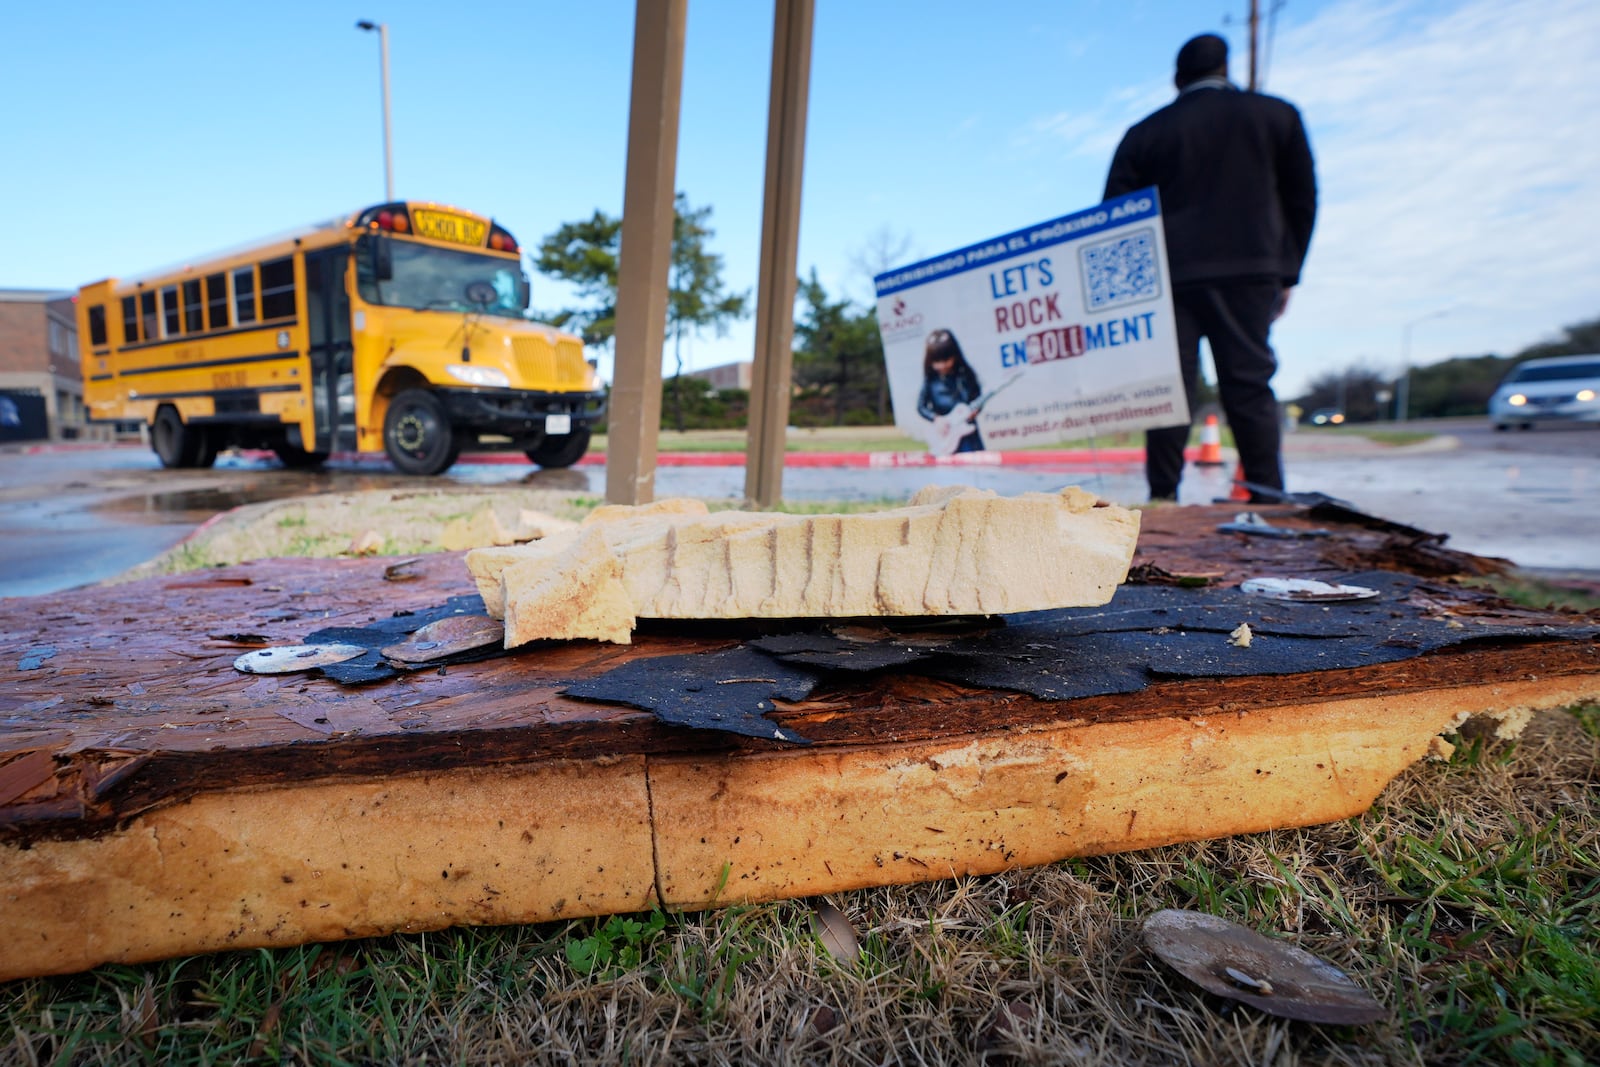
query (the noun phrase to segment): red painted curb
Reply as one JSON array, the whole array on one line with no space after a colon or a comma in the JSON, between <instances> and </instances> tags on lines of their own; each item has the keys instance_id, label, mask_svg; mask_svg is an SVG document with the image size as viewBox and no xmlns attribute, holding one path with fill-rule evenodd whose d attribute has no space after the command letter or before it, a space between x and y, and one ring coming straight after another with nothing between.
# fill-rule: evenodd
<instances>
[{"instance_id":1,"label":"red painted curb","mask_svg":"<svg viewBox=\"0 0 1600 1067\"><path fill-rule=\"evenodd\" d=\"M1143 449L1095 450L987 451L938 456L925 452L794 452L785 454L785 468L851 468L874 469L916 467L1073 466L1142 465L1145 454ZM664 467L744 467L748 461L744 452L712 452L702 453L668 452L657 454L657 465ZM517 463L526 461L517 453L463 454L460 463ZM601 466L606 462L604 453L590 453L579 461L580 466Z\"/></svg>"}]
</instances>

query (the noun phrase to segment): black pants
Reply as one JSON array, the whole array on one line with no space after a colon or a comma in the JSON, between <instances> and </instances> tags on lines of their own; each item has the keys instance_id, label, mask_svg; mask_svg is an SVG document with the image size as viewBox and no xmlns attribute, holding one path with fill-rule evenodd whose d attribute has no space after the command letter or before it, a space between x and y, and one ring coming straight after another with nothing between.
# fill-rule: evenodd
<instances>
[{"instance_id":1,"label":"black pants","mask_svg":"<svg viewBox=\"0 0 1600 1067\"><path fill-rule=\"evenodd\" d=\"M1191 415L1196 411L1199 376L1199 342L1202 335L1210 342L1221 401L1247 481L1279 489L1283 488L1280 411L1270 382L1278 364L1267 339L1283 288L1274 280L1230 280L1175 288L1173 296L1180 363ZM1148 430L1146 434L1147 478L1151 498L1176 498L1191 426L1187 425Z\"/></svg>"}]
</instances>

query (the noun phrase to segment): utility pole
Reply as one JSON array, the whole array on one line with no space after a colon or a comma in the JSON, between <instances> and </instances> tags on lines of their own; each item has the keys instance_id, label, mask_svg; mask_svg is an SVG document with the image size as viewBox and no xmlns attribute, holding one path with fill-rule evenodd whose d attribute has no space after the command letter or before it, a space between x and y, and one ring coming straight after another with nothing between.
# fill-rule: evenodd
<instances>
[{"instance_id":1,"label":"utility pole","mask_svg":"<svg viewBox=\"0 0 1600 1067\"><path fill-rule=\"evenodd\" d=\"M1250 0L1248 22L1249 44L1249 66L1248 89L1253 92L1258 89L1258 58L1259 5L1258 0Z\"/></svg>"}]
</instances>

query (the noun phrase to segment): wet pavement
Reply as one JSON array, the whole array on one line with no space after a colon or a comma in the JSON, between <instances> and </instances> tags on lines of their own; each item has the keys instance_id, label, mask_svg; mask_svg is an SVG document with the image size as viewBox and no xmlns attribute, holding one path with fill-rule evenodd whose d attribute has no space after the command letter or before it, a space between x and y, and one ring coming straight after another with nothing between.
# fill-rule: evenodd
<instances>
[{"instance_id":1,"label":"wet pavement","mask_svg":"<svg viewBox=\"0 0 1600 1067\"><path fill-rule=\"evenodd\" d=\"M463 461L441 478L411 478L368 460L336 461L320 472L286 471L268 458L229 455L208 471L164 471L147 449L127 446L0 452L0 596L24 596L68 588L109 578L170 548L220 511L264 500L367 489L520 486L605 495L604 465L545 472L521 463ZM1290 490L1324 492L1378 515L1449 535L1451 547L1510 559L1523 568L1600 571L1600 430L1581 429L1511 436L1487 434L1478 424L1464 424L1424 444L1385 449L1359 438L1312 433L1290 434L1285 441ZM899 502L926 485L966 484L1010 494L1078 484L1116 503L1137 504L1146 498L1142 468L1121 453L1090 454L1056 466L789 467L784 476L785 499ZM657 470L656 495L738 500L743 496L743 466L661 466ZM1228 494L1230 467L1189 467L1179 494L1183 503L1209 503Z\"/></svg>"}]
</instances>

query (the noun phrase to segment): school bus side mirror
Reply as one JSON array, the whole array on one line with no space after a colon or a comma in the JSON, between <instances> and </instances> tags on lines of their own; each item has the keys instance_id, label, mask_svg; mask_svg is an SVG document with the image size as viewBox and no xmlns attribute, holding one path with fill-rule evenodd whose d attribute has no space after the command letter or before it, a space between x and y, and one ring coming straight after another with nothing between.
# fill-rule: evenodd
<instances>
[{"instance_id":1,"label":"school bus side mirror","mask_svg":"<svg viewBox=\"0 0 1600 1067\"><path fill-rule=\"evenodd\" d=\"M388 281L393 279L393 252L391 239L381 235L375 235L372 243L373 269L375 279L379 281Z\"/></svg>"}]
</instances>

